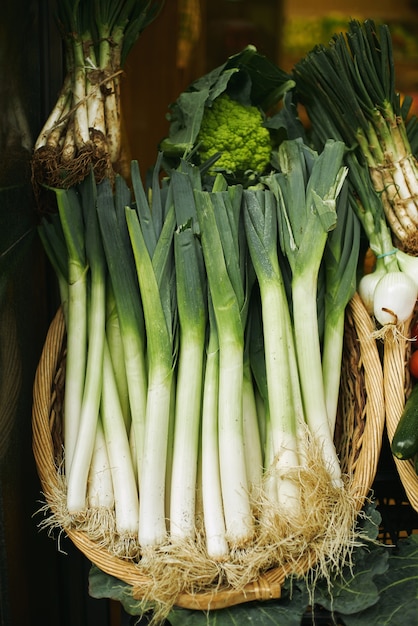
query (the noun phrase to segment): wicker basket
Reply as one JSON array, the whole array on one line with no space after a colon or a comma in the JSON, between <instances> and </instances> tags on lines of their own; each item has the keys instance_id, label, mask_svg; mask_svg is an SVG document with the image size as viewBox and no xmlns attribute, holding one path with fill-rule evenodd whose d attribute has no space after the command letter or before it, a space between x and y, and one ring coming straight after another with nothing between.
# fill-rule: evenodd
<instances>
[{"instance_id":1,"label":"wicker basket","mask_svg":"<svg viewBox=\"0 0 418 626\"><path fill-rule=\"evenodd\" d=\"M383 373L376 342L372 337L372 323L357 293L347 308L342 377L343 382L336 435L336 444L339 451L343 471L353 476L351 486L360 508L369 494L376 472L384 425ZM62 456L61 413L64 390L64 372L62 366L65 348L65 326L63 316L59 310L49 329L35 377L33 405L33 449L44 496L48 505L53 508L53 494L59 483L59 466ZM266 572L255 581L238 590L229 588L197 593L180 593L175 602L175 606L202 610L222 608L253 600L268 600L280 597L283 582L290 572L290 567L277 567ZM72 528L62 529L82 553L101 570L131 585L137 598L141 598L141 585L146 582L135 563L120 559L92 541L83 533ZM298 566L302 575L312 564L311 555L301 556Z\"/></svg>"},{"instance_id":2,"label":"wicker basket","mask_svg":"<svg viewBox=\"0 0 418 626\"><path fill-rule=\"evenodd\" d=\"M386 427L389 441L392 441L398 423L404 409L405 401L409 394L412 387L412 383L407 364L411 352L410 334L410 329L418 317L418 310L416 310L409 324L405 324L403 331L397 336L389 336L385 341L385 350L383 363L384 373L384 387L386 410ZM393 457L398 474L406 493L409 503L418 513L418 476L414 467L413 459L401 460Z\"/></svg>"}]
</instances>

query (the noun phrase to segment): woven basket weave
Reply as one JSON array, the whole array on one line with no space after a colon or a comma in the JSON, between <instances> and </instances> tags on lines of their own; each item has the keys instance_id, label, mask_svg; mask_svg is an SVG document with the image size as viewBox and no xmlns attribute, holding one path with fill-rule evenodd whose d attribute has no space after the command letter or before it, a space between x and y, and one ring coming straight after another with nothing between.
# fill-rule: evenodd
<instances>
[{"instance_id":1,"label":"woven basket weave","mask_svg":"<svg viewBox=\"0 0 418 626\"><path fill-rule=\"evenodd\" d=\"M336 431L336 443L339 453L343 472L352 476L351 488L360 508L369 494L375 475L380 452L385 417L382 368L376 342L372 337L372 323L357 293L347 307L342 375L341 399ZM64 392L64 370L62 366L65 348L65 323L60 309L49 328L35 377L33 403L33 450L43 493L50 508L54 507L53 494L59 486L59 467L62 457L61 415ZM253 600L279 599L283 582L290 572L290 568L282 566L267 571L255 581L238 590L230 588L198 593L180 593L174 605L184 608L202 610L222 608ZM146 581L134 563L120 559L87 537L84 533L72 528L62 529L82 553L101 570L131 585L137 598L141 598L141 587ZM311 554L301 555L298 566L302 575L313 565Z\"/></svg>"},{"instance_id":2,"label":"woven basket weave","mask_svg":"<svg viewBox=\"0 0 418 626\"><path fill-rule=\"evenodd\" d=\"M411 343L408 339L410 335L410 329L417 319L418 311L415 312L410 322L406 324L397 337L389 336L385 341L385 350L383 363L384 373L384 387L386 410L386 425L389 441L392 441L398 423L403 411L406 399L411 391L412 385L407 365L411 350ZM401 460L394 457L395 465L409 502L418 513L418 476L414 467L413 459Z\"/></svg>"}]
</instances>

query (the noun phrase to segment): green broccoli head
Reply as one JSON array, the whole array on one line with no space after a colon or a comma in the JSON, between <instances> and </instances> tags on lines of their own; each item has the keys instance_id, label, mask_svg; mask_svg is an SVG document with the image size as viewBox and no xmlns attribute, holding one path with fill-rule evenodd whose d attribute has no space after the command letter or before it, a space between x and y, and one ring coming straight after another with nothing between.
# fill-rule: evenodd
<instances>
[{"instance_id":1,"label":"green broccoli head","mask_svg":"<svg viewBox=\"0 0 418 626\"><path fill-rule=\"evenodd\" d=\"M270 160L272 145L269 130L262 125L264 120L261 112L256 106L246 106L230 98L227 94L223 92L213 103L212 107L206 107L202 120L197 140L199 144L198 150L202 163L217 153L222 153L214 165L215 170L224 170L229 173L245 172L250 170L259 174L263 172Z\"/></svg>"}]
</instances>

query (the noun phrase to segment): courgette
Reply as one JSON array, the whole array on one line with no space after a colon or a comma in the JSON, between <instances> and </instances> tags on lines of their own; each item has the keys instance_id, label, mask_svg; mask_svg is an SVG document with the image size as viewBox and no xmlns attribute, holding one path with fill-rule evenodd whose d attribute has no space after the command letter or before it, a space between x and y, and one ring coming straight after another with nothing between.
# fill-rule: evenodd
<instances>
[{"instance_id":1,"label":"courgette","mask_svg":"<svg viewBox=\"0 0 418 626\"><path fill-rule=\"evenodd\" d=\"M393 455L397 458L403 460L412 459L418 452L418 384L415 383L409 396L406 401L403 412L400 418L391 443L391 450Z\"/></svg>"}]
</instances>

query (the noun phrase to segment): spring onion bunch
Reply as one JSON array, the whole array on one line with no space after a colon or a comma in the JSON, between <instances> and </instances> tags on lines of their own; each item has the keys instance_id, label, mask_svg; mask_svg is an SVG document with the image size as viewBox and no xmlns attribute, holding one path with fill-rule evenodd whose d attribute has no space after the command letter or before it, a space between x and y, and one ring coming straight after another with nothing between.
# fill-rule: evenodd
<instances>
[{"instance_id":1,"label":"spring onion bunch","mask_svg":"<svg viewBox=\"0 0 418 626\"><path fill-rule=\"evenodd\" d=\"M418 222L417 194L418 184L418 172L416 160L410 145L400 96L395 87L395 75L391 36L387 25L376 26L372 20L367 20L362 23L352 19L347 32L334 35L328 46L318 45L295 65L293 74L300 99L305 105L313 127L328 132L328 137L344 141L349 148L355 152L361 166L367 167L375 189L381 198L389 226L399 247L415 255L417 250L416 237Z\"/></svg>"},{"instance_id":2,"label":"spring onion bunch","mask_svg":"<svg viewBox=\"0 0 418 626\"><path fill-rule=\"evenodd\" d=\"M129 53L140 33L156 18L165 0L124 0L120 2L87 0L63 0L57 3L57 20L65 50L66 75L56 102L35 142L32 166L34 182L55 187L69 187L84 179L93 167L97 180L116 171L120 171L122 158L120 84L123 67Z\"/></svg>"},{"instance_id":3,"label":"spring onion bunch","mask_svg":"<svg viewBox=\"0 0 418 626\"><path fill-rule=\"evenodd\" d=\"M415 245L417 224L413 217L415 200L414 183L416 172L415 159L408 138L408 125L405 121L408 102L401 107L399 94L395 90L393 61L390 34L387 26L381 26L378 32L373 22L367 21L362 25L353 20L347 33L334 36L329 47L318 46L295 66L296 89L305 105L311 122L311 134L314 143L319 149L329 137L346 142L345 162L348 167L349 193L350 204L360 221L369 246L376 258L376 266L373 272L360 277L358 290L367 308L384 332L408 319L414 307L417 296L416 286L418 273Z\"/></svg>"}]
</instances>

